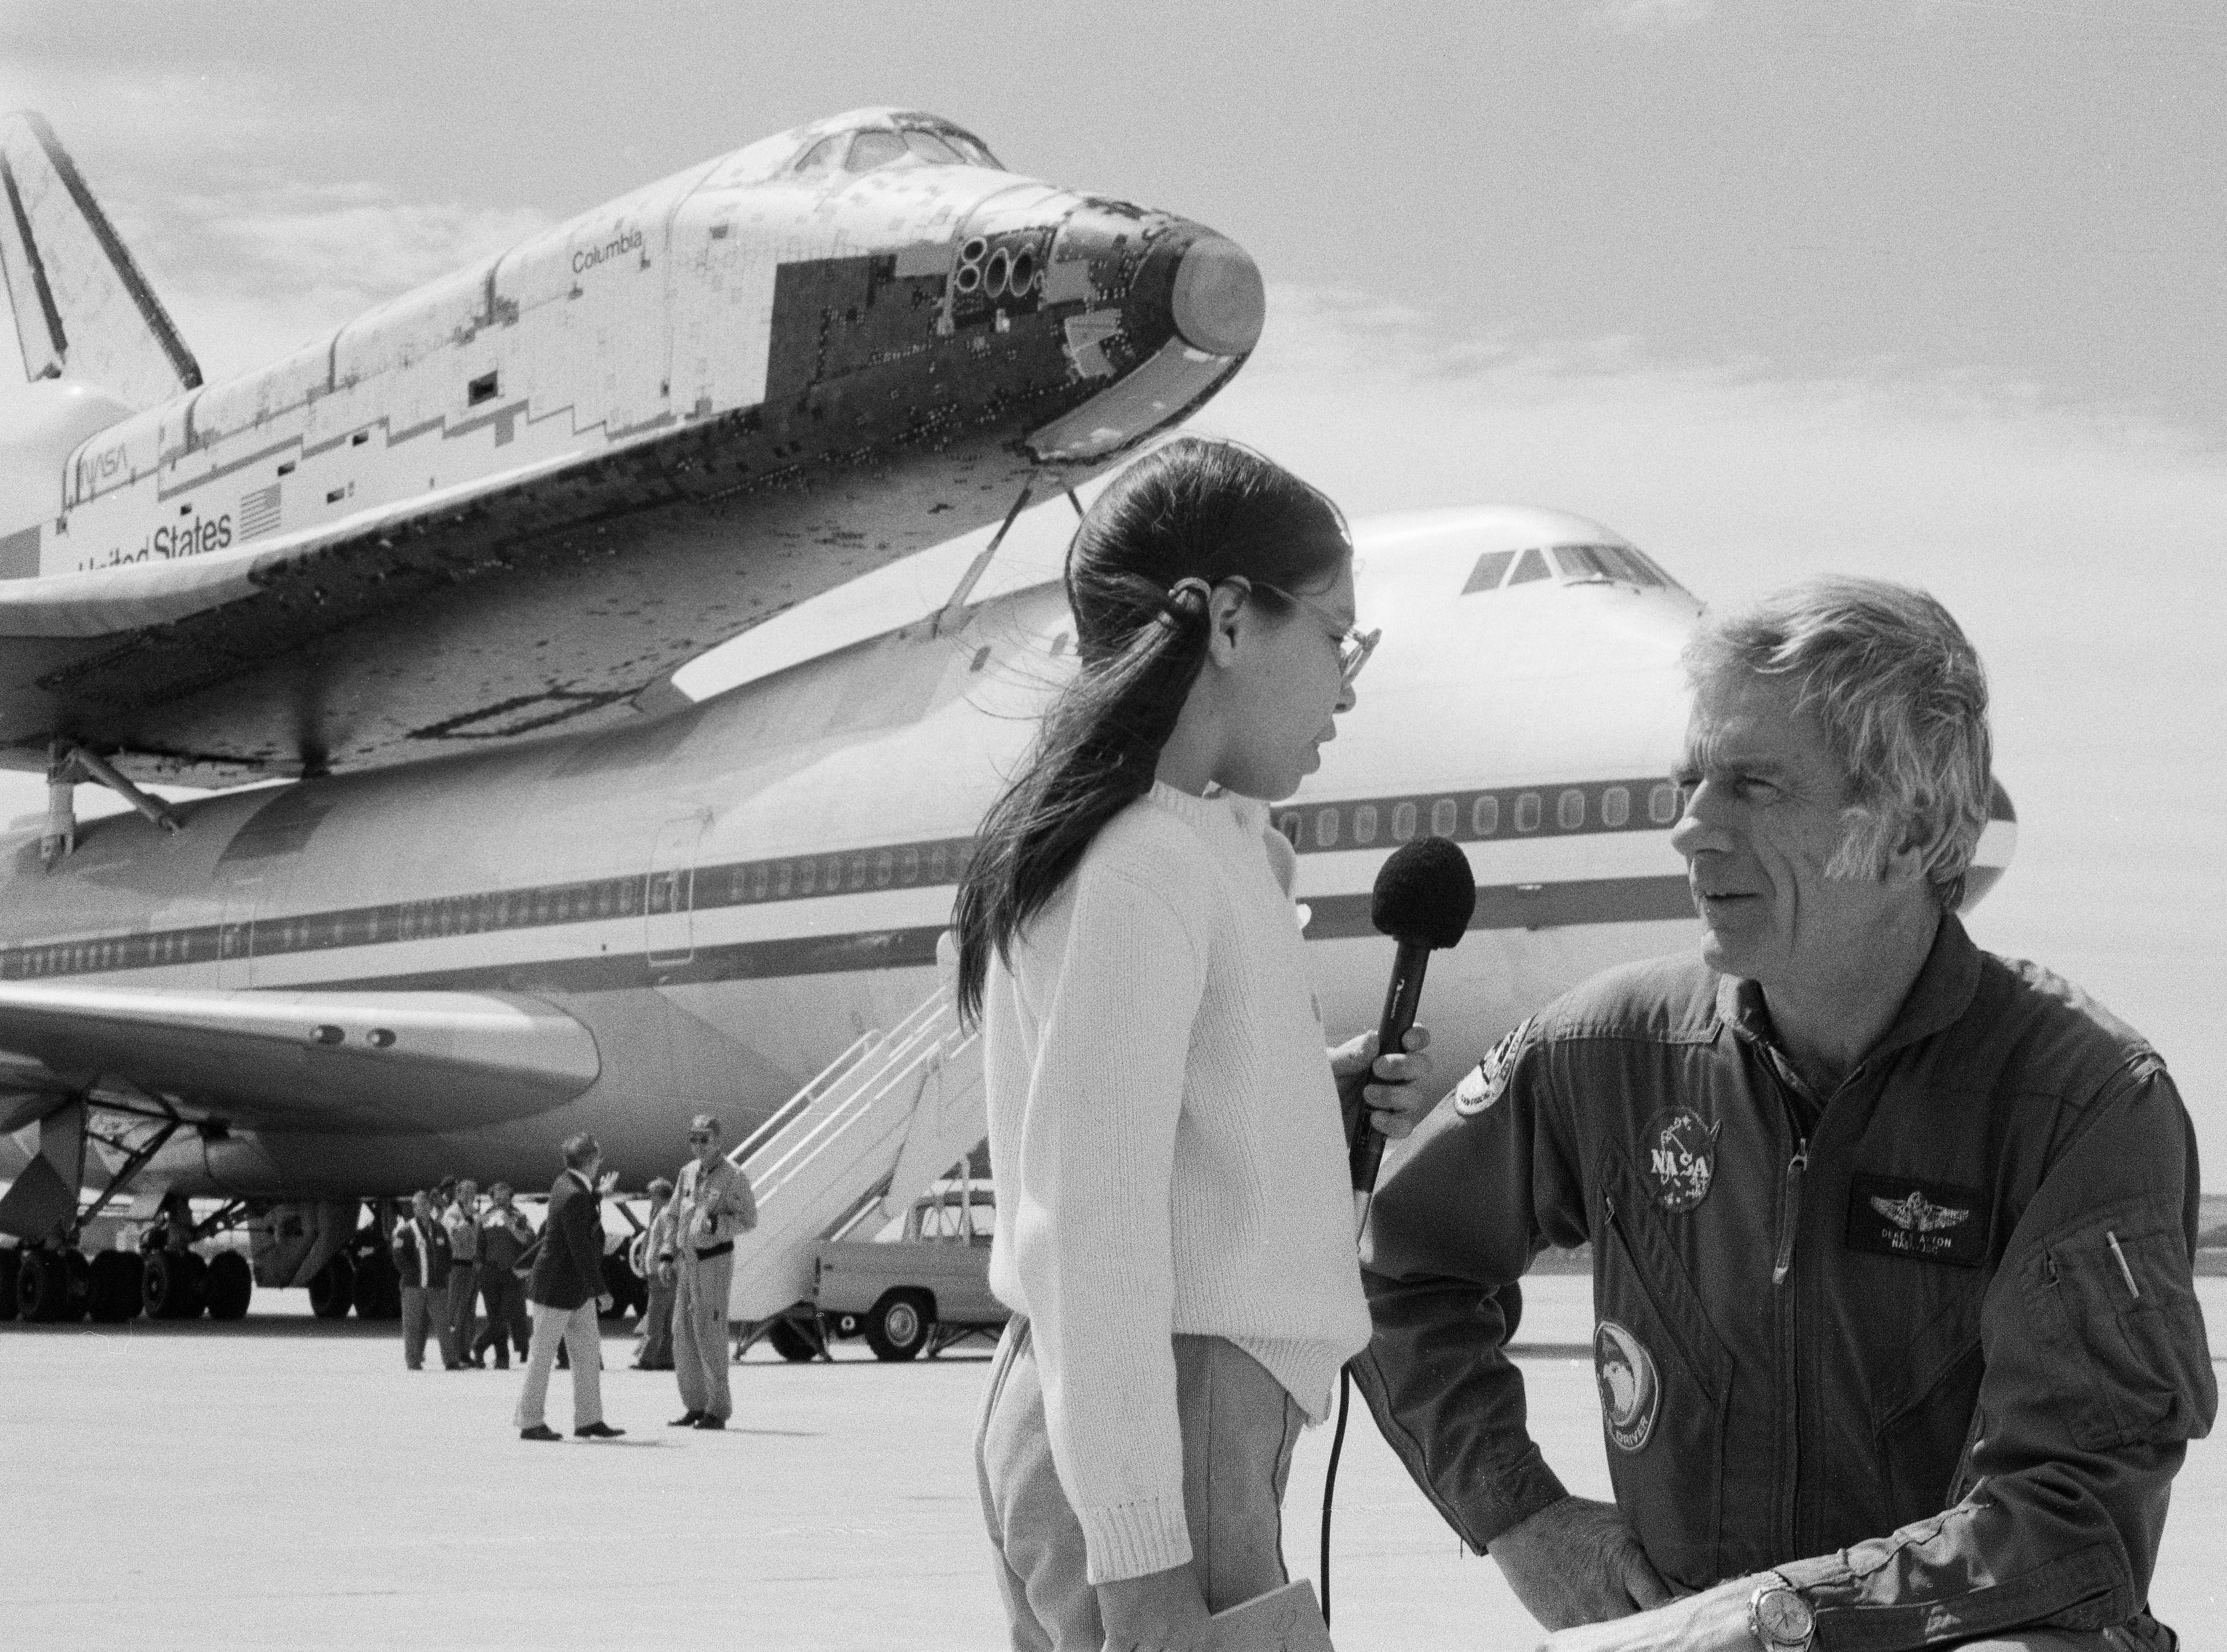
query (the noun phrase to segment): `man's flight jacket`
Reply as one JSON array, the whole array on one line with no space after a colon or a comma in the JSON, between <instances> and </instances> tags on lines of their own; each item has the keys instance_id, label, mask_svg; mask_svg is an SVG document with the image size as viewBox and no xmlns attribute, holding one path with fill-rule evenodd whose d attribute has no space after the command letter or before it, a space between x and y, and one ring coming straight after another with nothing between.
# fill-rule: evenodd
<instances>
[{"instance_id":1,"label":"man's flight jacket","mask_svg":"<svg viewBox=\"0 0 2227 1652\"><path fill-rule=\"evenodd\" d=\"M1616 1499L1664 1579L1687 1589L1777 1566L1812 1601L1821 1648L1913 1648L2024 1624L2099 1629L2143 1613L2174 1472L2216 1413L2216 1387L2192 1279L2198 1189L2192 1126L2159 1056L2080 991L2033 966L1981 953L1951 915L1890 1029L1829 1098L1812 1097L1774 1043L1758 990L1686 958L1631 966L1584 985L1513 1032L1387 1164L1363 1254L1375 1337L1355 1370L1386 1435L1449 1521L1475 1550L1564 1494L1527 1432L1522 1377L1503 1349L1522 1311L1519 1279L1541 1248L1593 1244L1596 1370Z\"/></svg>"}]
</instances>

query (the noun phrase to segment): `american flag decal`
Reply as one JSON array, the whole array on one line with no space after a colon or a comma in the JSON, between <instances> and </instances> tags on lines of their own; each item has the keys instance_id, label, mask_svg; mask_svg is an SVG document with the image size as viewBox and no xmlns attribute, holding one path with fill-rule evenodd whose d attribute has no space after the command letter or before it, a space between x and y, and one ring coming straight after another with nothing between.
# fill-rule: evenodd
<instances>
[{"instance_id":1,"label":"american flag decal","mask_svg":"<svg viewBox=\"0 0 2227 1652\"><path fill-rule=\"evenodd\" d=\"M276 531L280 524L280 485L274 485L245 494L240 501L239 539L243 541L255 539Z\"/></svg>"}]
</instances>

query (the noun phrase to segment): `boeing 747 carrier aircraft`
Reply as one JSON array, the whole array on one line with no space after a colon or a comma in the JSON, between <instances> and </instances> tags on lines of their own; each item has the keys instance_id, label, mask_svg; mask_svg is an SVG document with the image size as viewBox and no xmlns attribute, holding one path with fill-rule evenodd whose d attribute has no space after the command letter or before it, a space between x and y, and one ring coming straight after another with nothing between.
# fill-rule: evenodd
<instances>
[{"instance_id":1,"label":"boeing 747 carrier aircraft","mask_svg":"<svg viewBox=\"0 0 2227 1652\"><path fill-rule=\"evenodd\" d=\"M870 1029L895 1026L935 990L938 942L972 832L1072 660L1071 623L1056 584L924 613L695 704L672 673L724 635L890 558L1017 509L1024 483L1055 492L1181 416L1237 367L1260 328L1259 283L1227 241L1140 210L1062 194L995 170L979 144L928 117L869 112L786 135L558 232L584 303L612 259L668 270L644 288L666 316L598 360L681 375L625 415L541 402L540 371L578 397L602 382L567 354L603 335L558 309L547 354L473 354L491 329L526 328L522 250L475 274L477 304L383 380L340 367L375 316L335 336L303 371L322 389L196 445L191 393L82 437L11 607L0 578L0 709L24 762L54 753L62 798L86 770L130 789L131 778L259 776L284 782L78 824L59 803L44 829L0 839L0 1130L36 1145L3 1203L27 1301L80 1312L81 1189L216 1197L289 1236L267 1258L266 1284L297 1284L329 1267L366 1200L450 1173L544 1183L565 1135L591 1130L629 1185L669 1165L677 1120L706 1106L743 1127L766 1116ZM1438 834L1462 846L1480 888L1473 934L1433 967L1443 1072L1584 973L1691 940L1681 869L1668 845L1684 696L1675 660L1700 606L1665 571L1618 535L1578 517L1509 507L1363 524L1356 589L1362 624L1383 628L1358 701L1299 795L1278 808L1334 1036L1369 1024L1388 946L1367 922L1377 870L1403 841ZM761 361L701 414L685 340L717 329L673 297L699 277L783 337L810 335L783 379ZM89 524L230 521L212 550L81 559ZM40 225L21 128L1 150L16 239L0 230L11 284ZM108 499L99 456L150 431L145 463ZM819 270L809 326L778 319L797 257ZM281 497L282 522L239 532L249 482ZM1975 897L2010 849L2009 806L1984 843ZM509 435L476 418L470 387L493 373ZM341 470L358 453L375 497L352 510ZM715 239L759 246L720 285ZM548 440L529 477L508 465L515 444ZM443 454L487 469L412 480Z\"/></svg>"}]
</instances>

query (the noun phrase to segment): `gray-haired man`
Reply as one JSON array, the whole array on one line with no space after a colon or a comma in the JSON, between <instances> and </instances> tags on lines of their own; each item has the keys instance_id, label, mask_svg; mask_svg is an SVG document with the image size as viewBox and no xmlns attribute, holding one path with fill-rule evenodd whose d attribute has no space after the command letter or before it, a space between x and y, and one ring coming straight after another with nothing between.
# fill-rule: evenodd
<instances>
[{"instance_id":1,"label":"gray-haired man","mask_svg":"<svg viewBox=\"0 0 2227 1652\"><path fill-rule=\"evenodd\" d=\"M2191 1278L2198 1185L2192 1126L2159 1056L2090 998L2041 968L1981 953L1956 915L1993 793L1982 671L1954 620L1924 594L1875 582L1829 579L1704 625L1688 656L1695 689L1675 845L1707 929L1701 956L1636 965L1588 982L1515 1030L1386 1166L1364 1255L1376 1336L1356 1371L1388 1438L1464 1539L1490 1554L1560 1652L1835 1648L2168 1649L2174 1640L2145 1610L2173 1475L2216 1412L2216 1387ZM1569 1497L1525 1431L1522 1378L1503 1350L1536 1252L1592 1242L1596 1361L1615 1503Z\"/></svg>"}]
</instances>

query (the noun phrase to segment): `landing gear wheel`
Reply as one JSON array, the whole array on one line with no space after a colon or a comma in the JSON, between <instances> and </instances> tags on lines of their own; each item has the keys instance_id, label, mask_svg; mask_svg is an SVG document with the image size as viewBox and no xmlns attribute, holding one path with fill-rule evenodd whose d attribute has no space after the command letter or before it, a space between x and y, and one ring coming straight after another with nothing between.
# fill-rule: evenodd
<instances>
[{"instance_id":1,"label":"landing gear wheel","mask_svg":"<svg viewBox=\"0 0 2227 1652\"><path fill-rule=\"evenodd\" d=\"M89 1266L88 1317L99 1324L121 1324L138 1316L143 1304L143 1259L135 1253L111 1250L95 1254Z\"/></svg>"},{"instance_id":2,"label":"landing gear wheel","mask_svg":"<svg viewBox=\"0 0 2227 1652\"><path fill-rule=\"evenodd\" d=\"M90 1285L90 1266L80 1252L31 1251L22 1255L17 1284L17 1304L22 1318L35 1323L72 1323L84 1316Z\"/></svg>"},{"instance_id":3,"label":"landing gear wheel","mask_svg":"<svg viewBox=\"0 0 2227 1652\"><path fill-rule=\"evenodd\" d=\"M212 1320L233 1321L246 1317L254 1289L252 1271L246 1257L234 1251L223 1251L209 1260L207 1273L207 1312Z\"/></svg>"},{"instance_id":4,"label":"landing gear wheel","mask_svg":"<svg viewBox=\"0 0 2227 1652\"><path fill-rule=\"evenodd\" d=\"M914 1360L927 1345L934 1322L932 1310L922 1292L898 1291L886 1293L869 1314L865 1324L865 1336L876 1358L884 1362L899 1362Z\"/></svg>"},{"instance_id":5,"label":"landing gear wheel","mask_svg":"<svg viewBox=\"0 0 2227 1652\"><path fill-rule=\"evenodd\" d=\"M148 1317L161 1320L182 1320L199 1317L207 1303L207 1265L194 1253L163 1250L152 1253L145 1260L142 1293Z\"/></svg>"},{"instance_id":6,"label":"landing gear wheel","mask_svg":"<svg viewBox=\"0 0 2227 1652\"><path fill-rule=\"evenodd\" d=\"M22 1252L16 1247L0 1248L0 1322L13 1321L18 1315L17 1285Z\"/></svg>"},{"instance_id":7,"label":"landing gear wheel","mask_svg":"<svg viewBox=\"0 0 2227 1652\"><path fill-rule=\"evenodd\" d=\"M383 1251L367 1251L357 1255L353 1263L353 1282L348 1295L359 1318L368 1321L392 1321L400 1319L400 1282L391 1258Z\"/></svg>"},{"instance_id":8,"label":"landing gear wheel","mask_svg":"<svg viewBox=\"0 0 2227 1652\"><path fill-rule=\"evenodd\" d=\"M350 1307L355 1272L349 1257L342 1253L333 1256L310 1281L308 1288L313 1315L321 1319L337 1319L346 1317Z\"/></svg>"},{"instance_id":9,"label":"landing gear wheel","mask_svg":"<svg viewBox=\"0 0 2227 1652\"><path fill-rule=\"evenodd\" d=\"M774 1350L785 1361L792 1362L807 1362L816 1357L820 1350L812 1336L794 1320L783 1319L777 1322L769 1333L768 1339Z\"/></svg>"}]
</instances>

